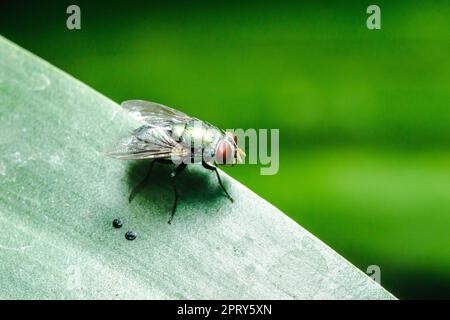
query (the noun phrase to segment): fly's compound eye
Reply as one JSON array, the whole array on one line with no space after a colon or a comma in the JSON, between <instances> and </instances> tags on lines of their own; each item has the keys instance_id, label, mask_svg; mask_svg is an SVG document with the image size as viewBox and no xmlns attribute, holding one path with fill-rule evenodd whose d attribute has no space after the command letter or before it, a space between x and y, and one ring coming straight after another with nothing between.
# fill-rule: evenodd
<instances>
[{"instance_id":1,"label":"fly's compound eye","mask_svg":"<svg viewBox=\"0 0 450 320\"><path fill-rule=\"evenodd\" d=\"M232 145L228 141L224 140L220 140L222 141L219 141L216 148L215 159L217 164L229 165L233 164L234 152Z\"/></svg>"},{"instance_id":2,"label":"fly's compound eye","mask_svg":"<svg viewBox=\"0 0 450 320\"><path fill-rule=\"evenodd\" d=\"M227 134L234 142L237 146L238 139L237 141L237 137L234 132L230 131L228 131Z\"/></svg>"}]
</instances>

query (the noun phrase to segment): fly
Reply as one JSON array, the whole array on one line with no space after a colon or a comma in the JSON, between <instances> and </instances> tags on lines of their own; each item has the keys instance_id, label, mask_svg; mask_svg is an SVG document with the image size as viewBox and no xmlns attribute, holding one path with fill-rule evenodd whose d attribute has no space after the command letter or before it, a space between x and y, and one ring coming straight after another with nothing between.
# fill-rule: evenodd
<instances>
[{"instance_id":1,"label":"fly","mask_svg":"<svg viewBox=\"0 0 450 320\"><path fill-rule=\"evenodd\" d=\"M178 164L171 174L175 198L168 223L170 224L175 214L179 195L176 183L176 177L186 168L187 164L201 164L204 168L214 171L220 186L229 200L233 202L233 198L229 195L222 182L216 165L232 165L243 162L245 154L237 145L237 136L231 131L224 131L206 122L189 116L175 109L156 103L139 100L130 100L122 103L122 107L138 118L143 124L127 137L117 142L108 155L113 158L125 160L152 160L146 177L132 189L129 198L130 203L137 193L142 189L149 179L151 171L155 162L164 163L173 163Z\"/></svg>"}]
</instances>

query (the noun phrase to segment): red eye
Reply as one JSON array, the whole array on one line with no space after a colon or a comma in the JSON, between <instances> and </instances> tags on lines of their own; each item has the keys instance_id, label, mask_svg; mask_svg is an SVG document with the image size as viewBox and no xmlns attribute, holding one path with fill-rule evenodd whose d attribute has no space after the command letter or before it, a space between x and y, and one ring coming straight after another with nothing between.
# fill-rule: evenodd
<instances>
[{"instance_id":1,"label":"red eye","mask_svg":"<svg viewBox=\"0 0 450 320\"><path fill-rule=\"evenodd\" d=\"M231 145L228 141L222 140L218 142L216 149L215 155L215 159L217 164L231 164L233 163L232 158L233 160L234 153Z\"/></svg>"},{"instance_id":2,"label":"red eye","mask_svg":"<svg viewBox=\"0 0 450 320\"><path fill-rule=\"evenodd\" d=\"M233 133L235 132L229 131L228 130L227 135L232 138L235 143L236 145L237 143L237 136Z\"/></svg>"}]
</instances>

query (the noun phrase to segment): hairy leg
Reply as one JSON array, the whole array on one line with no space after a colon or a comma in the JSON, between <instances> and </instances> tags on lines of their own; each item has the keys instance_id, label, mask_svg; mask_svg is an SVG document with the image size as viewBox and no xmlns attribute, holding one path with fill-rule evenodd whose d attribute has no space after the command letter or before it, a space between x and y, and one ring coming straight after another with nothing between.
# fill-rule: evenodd
<instances>
[{"instance_id":1,"label":"hairy leg","mask_svg":"<svg viewBox=\"0 0 450 320\"><path fill-rule=\"evenodd\" d=\"M131 203L131 202L137 194L138 193L139 193L148 182L153 166L155 162L156 161L152 161L150 165L147 173L144 179L137 184L132 190L129 196L129 203Z\"/></svg>"},{"instance_id":2,"label":"hairy leg","mask_svg":"<svg viewBox=\"0 0 450 320\"><path fill-rule=\"evenodd\" d=\"M176 168L170 175L172 179L173 185L174 194L175 196L172 210L171 215L168 222L170 224L175 214L177 206L179 195L176 184L176 178L180 172L181 173L186 167L186 164L184 163L180 163Z\"/></svg>"},{"instance_id":3,"label":"hairy leg","mask_svg":"<svg viewBox=\"0 0 450 320\"><path fill-rule=\"evenodd\" d=\"M234 202L234 200L229 194L225 188L222 182L218 171L216 167L211 165L210 165L204 161L202 161L202 163L203 167L209 170L215 171L217 179L221 187L225 194L231 202Z\"/></svg>"}]
</instances>

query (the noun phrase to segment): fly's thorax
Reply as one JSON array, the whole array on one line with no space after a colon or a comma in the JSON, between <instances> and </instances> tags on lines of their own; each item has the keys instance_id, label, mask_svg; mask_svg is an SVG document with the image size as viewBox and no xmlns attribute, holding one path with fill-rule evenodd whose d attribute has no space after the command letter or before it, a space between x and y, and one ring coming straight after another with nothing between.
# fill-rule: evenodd
<instances>
[{"instance_id":1,"label":"fly's thorax","mask_svg":"<svg viewBox=\"0 0 450 320\"><path fill-rule=\"evenodd\" d=\"M203 160L206 162L210 163L214 162L215 155L218 142L222 139L223 135L221 131L220 130L215 128L213 129L210 128L205 134L204 136L203 143L204 146L202 152Z\"/></svg>"},{"instance_id":2,"label":"fly's thorax","mask_svg":"<svg viewBox=\"0 0 450 320\"><path fill-rule=\"evenodd\" d=\"M220 130L205 123L199 120L195 120L188 122L185 126L181 136L180 142L184 145L189 148L200 149L206 148L214 142L218 140L222 134ZM181 133L181 128L177 130Z\"/></svg>"},{"instance_id":3,"label":"fly's thorax","mask_svg":"<svg viewBox=\"0 0 450 320\"><path fill-rule=\"evenodd\" d=\"M217 143L223 134L219 129L207 123L194 118L193 120L183 124L177 124L172 127L172 136L186 148L189 152L189 163L199 163L203 161L210 162L214 157L214 153Z\"/></svg>"},{"instance_id":4,"label":"fly's thorax","mask_svg":"<svg viewBox=\"0 0 450 320\"><path fill-rule=\"evenodd\" d=\"M186 127L186 124L184 123L180 123L172 126L172 138L176 141L181 141L183 135Z\"/></svg>"}]
</instances>

